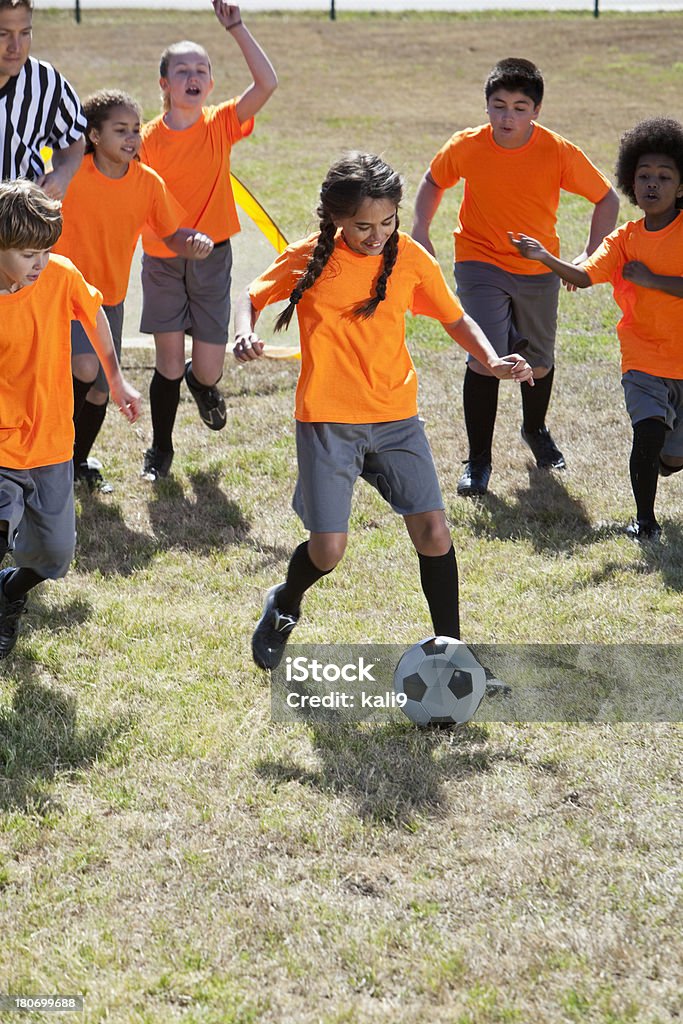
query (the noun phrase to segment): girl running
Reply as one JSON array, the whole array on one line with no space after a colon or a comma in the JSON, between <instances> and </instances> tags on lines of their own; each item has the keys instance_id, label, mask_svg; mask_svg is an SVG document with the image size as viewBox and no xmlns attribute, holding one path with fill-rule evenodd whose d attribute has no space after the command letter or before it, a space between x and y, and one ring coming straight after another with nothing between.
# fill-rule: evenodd
<instances>
[{"instance_id":1,"label":"girl running","mask_svg":"<svg viewBox=\"0 0 683 1024\"><path fill-rule=\"evenodd\" d=\"M287 327L296 308L301 340L301 370L296 395L298 479L292 505L311 535L292 554L285 582L271 589L251 643L254 660L263 669L274 669L281 660L285 643L297 622L303 593L338 564L345 551L353 488L359 475L374 485L404 521L418 555L421 582L436 634L460 638L457 565L432 456L417 410L417 376L405 343L405 314L408 310L440 320L448 334L498 377L531 382L532 370L517 353L500 359L475 322L465 315L445 280L436 260L399 228L398 208L402 197L402 178L377 156L353 152L331 167L322 186L318 211L320 232L289 247L250 287L237 304L235 357L244 363L262 356L263 344L253 330L260 312L268 304L289 298L289 304L276 321L276 329Z\"/></svg>"}]
</instances>

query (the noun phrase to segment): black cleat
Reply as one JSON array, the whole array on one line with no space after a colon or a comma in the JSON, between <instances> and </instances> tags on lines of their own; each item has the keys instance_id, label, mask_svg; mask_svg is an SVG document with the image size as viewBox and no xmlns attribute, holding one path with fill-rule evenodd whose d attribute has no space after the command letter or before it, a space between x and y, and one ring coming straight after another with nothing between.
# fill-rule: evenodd
<instances>
[{"instance_id":1,"label":"black cleat","mask_svg":"<svg viewBox=\"0 0 683 1024\"><path fill-rule=\"evenodd\" d=\"M457 485L457 494L461 496L481 496L487 493L492 468L491 463L476 457L465 462L465 469L460 478Z\"/></svg>"},{"instance_id":2,"label":"black cleat","mask_svg":"<svg viewBox=\"0 0 683 1024\"><path fill-rule=\"evenodd\" d=\"M533 453L538 469L562 469L566 468L565 458L556 445L547 427L543 426L536 431L526 431L522 426L521 431L521 437Z\"/></svg>"},{"instance_id":3,"label":"black cleat","mask_svg":"<svg viewBox=\"0 0 683 1024\"><path fill-rule=\"evenodd\" d=\"M0 571L0 659L7 657L12 651L16 644L20 628L20 617L24 613L27 602L26 596L14 601L9 601L4 592L4 584L13 574L15 570L11 566Z\"/></svg>"},{"instance_id":4,"label":"black cleat","mask_svg":"<svg viewBox=\"0 0 683 1024\"><path fill-rule=\"evenodd\" d=\"M74 467L74 482L84 482L90 492L98 492L104 494L112 493L114 489L111 483L105 480L102 474L102 464L95 458L89 457L87 460Z\"/></svg>"},{"instance_id":5,"label":"black cleat","mask_svg":"<svg viewBox=\"0 0 683 1024\"><path fill-rule=\"evenodd\" d=\"M640 520L634 519L626 528L626 535L631 539L638 543L648 541L656 543L660 541L662 531L660 525L654 520Z\"/></svg>"},{"instance_id":6,"label":"black cleat","mask_svg":"<svg viewBox=\"0 0 683 1024\"><path fill-rule=\"evenodd\" d=\"M163 451L153 446L146 450L144 454L141 476L146 480L153 482L161 478L166 478L169 474L170 469L173 459L174 451Z\"/></svg>"},{"instance_id":7,"label":"black cleat","mask_svg":"<svg viewBox=\"0 0 683 1024\"><path fill-rule=\"evenodd\" d=\"M298 620L297 616L281 612L277 607L276 601L278 594L285 585L281 584L272 588L267 594L262 615L252 636L252 651L253 659L259 668L268 670L276 668L281 661L287 641Z\"/></svg>"},{"instance_id":8,"label":"black cleat","mask_svg":"<svg viewBox=\"0 0 683 1024\"><path fill-rule=\"evenodd\" d=\"M189 376L191 371L191 360L186 363L184 375L186 383L197 405L200 417L206 426L217 432L225 427L227 420L227 413L224 399L216 385L200 385L190 382Z\"/></svg>"}]
</instances>

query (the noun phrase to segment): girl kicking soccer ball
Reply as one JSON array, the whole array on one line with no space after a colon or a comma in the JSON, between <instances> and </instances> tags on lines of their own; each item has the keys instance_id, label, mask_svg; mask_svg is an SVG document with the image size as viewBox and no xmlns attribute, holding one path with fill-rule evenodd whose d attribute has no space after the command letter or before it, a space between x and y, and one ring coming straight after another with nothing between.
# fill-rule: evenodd
<instances>
[{"instance_id":1,"label":"girl kicking soccer ball","mask_svg":"<svg viewBox=\"0 0 683 1024\"><path fill-rule=\"evenodd\" d=\"M99 91L84 102L84 110L87 120L85 157L69 188L62 205L63 232L53 250L72 260L88 282L100 290L118 358L120 358L125 298L135 246L144 226L149 225L173 251L187 259L204 260L214 248L211 239L196 231L179 227L186 215L157 173L139 162L141 111L134 99L119 90ZM109 393L106 378L82 325L74 320L71 331L75 437L74 452L74 479L84 481L90 489L108 493L113 487L102 478L100 461L88 457L105 418Z\"/></svg>"},{"instance_id":2,"label":"girl kicking soccer ball","mask_svg":"<svg viewBox=\"0 0 683 1024\"><path fill-rule=\"evenodd\" d=\"M296 432L299 475L293 505L311 536L293 552L285 582L271 589L252 641L253 660L264 670L278 666L289 635L297 622L303 593L338 564L345 552L353 486L360 475L374 485L404 521L419 558L421 584L429 607L435 633L460 638L457 565L431 452L417 413L417 378L405 341L405 311L437 318L451 337L499 377L531 382L532 370L518 354L500 359L474 321L467 317L445 281L437 261L407 235L399 231L398 209L402 196L402 178L377 156L353 152L334 165L323 182L318 210L320 232L289 247L250 287L237 304L235 357L244 363L262 356L263 344L253 330L260 311L268 304L289 298L289 304L276 321L276 329L287 327L296 308L301 339L301 370L296 393Z\"/></svg>"},{"instance_id":3,"label":"girl kicking soccer ball","mask_svg":"<svg viewBox=\"0 0 683 1024\"><path fill-rule=\"evenodd\" d=\"M683 469L683 351L680 337L683 312L683 125L673 119L655 118L641 122L622 136L616 167L617 183L622 192L646 214L641 220L628 222L606 237L598 249L578 267L551 256L537 240L523 234L509 237L522 256L537 260L571 284L581 288L608 281L612 284L615 300L624 314L616 327L622 352L622 381L626 406L634 429L629 471L636 505L636 517L625 532L635 541L657 541L662 533L654 511L658 476L666 477Z\"/></svg>"}]
</instances>

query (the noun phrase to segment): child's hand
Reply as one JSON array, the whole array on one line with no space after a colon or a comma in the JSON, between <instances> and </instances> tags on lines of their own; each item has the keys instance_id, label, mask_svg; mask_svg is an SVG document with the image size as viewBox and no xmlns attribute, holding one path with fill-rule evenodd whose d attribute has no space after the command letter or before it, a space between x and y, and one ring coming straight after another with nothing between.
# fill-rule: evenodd
<instances>
[{"instance_id":1,"label":"child's hand","mask_svg":"<svg viewBox=\"0 0 683 1024\"><path fill-rule=\"evenodd\" d=\"M240 362L247 362L258 358L263 355L264 346L264 342L259 339L255 333L243 334L237 333L232 355Z\"/></svg>"},{"instance_id":2,"label":"child's hand","mask_svg":"<svg viewBox=\"0 0 683 1024\"><path fill-rule=\"evenodd\" d=\"M214 244L210 236L197 232L186 240L187 251L187 258L201 260L206 258L210 255L214 248Z\"/></svg>"},{"instance_id":3,"label":"child's hand","mask_svg":"<svg viewBox=\"0 0 683 1024\"><path fill-rule=\"evenodd\" d=\"M510 241L524 258L542 261L542 257L548 254L545 248L535 239L522 233L518 233L516 238L514 232L508 232L508 237Z\"/></svg>"},{"instance_id":4,"label":"child's hand","mask_svg":"<svg viewBox=\"0 0 683 1024\"><path fill-rule=\"evenodd\" d=\"M220 23L229 31L241 24L242 22L240 9L238 5L226 3L225 0L212 0L214 11Z\"/></svg>"},{"instance_id":5,"label":"child's hand","mask_svg":"<svg viewBox=\"0 0 683 1024\"><path fill-rule=\"evenodd\" d=\"M656 287L655 276L644 263L637 261L629 261L623 267L622 274L624 279L638 285L645 287Z\"/></svg>"},{"instance_id":6,"label":"child's hand","mask_svg":"<svg viewBox=\"0 0 683 1024\"><path fill-rule=\"evenodd\" d=\"M141 400L141 396L133 386L121 375L119 381L112 384L110 390L112 399L130 423L134 423L139 418Z\"/></svg>"},{"instance_id":7,"label":"child's hand","mask_svg":"<svg viewBox=\"0 0 683 1024\"><path fill-rule=\"evenodd\" d=\"M501 359L496 363L488 367L497 379L510 379L521 384L524 380L534 387L533 371L531 367L521 355L514 353Z\"/></svg>"}]
</instances>

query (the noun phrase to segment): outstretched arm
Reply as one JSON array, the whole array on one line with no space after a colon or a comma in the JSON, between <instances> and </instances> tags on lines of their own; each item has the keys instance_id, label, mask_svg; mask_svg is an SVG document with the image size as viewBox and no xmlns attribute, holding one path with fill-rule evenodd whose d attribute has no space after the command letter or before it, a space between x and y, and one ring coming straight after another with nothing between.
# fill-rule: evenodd
<instances>
[{"instance_id":1,"label":"outstretched arm","mask_svg":"<svg viewBox=\"0 0 683 1024\"><path fill-rule=\"evenodd\" d=\"M544 264L550 270L572 285L579 288L586 288L591 286L592 282L587 272L580 267L562 260L552 255L535 239L520 233L516 235L512 232L507 232L510 241L524 258L536 260Z\"/></svg>"},{"instance_id":2,"label":"outstretched arm","mask_svg":"<svg viewBox=\"0 0 683 1024\"><path fill-rule=\"evenodd\" d=\"M238 296L235 306L235 343L233 349L234 357L241 362L247 362L259 358L263 353L264 343L255 332L254 328L259 316L259 312L253 305L247 288Z\"/></svg>"},{"instance_id":3,"label":"outstretched arm","mask_svg":"<svg viewBox=\"0 0 683 1024\"><path fill-rule=\"evenodd\" d=\"M278 83L277 77L270 60L243 23L239 6L227 3L223 0L212 0L214 11L218 20L233 37L240 48L253 79L252 83L239 97L236 107L237 116L241 124L247 121L260 110L275 90Z\"/></svg>"},{"instance_id":4,"label":"outstretched arm","mask_svg":"<svg viewBox=\"0 0 683 1024\"><path fill-rule=\"evenodd\" d=\"M445 190L440 188L434 181L428 169L424 175L419 185L415 201L414 218L412 232L412 237L424 247L431 255L436 256L429 235L429 228L441 202Z\"/></svg>"},{"instance_id":5,"label":"outstretched arm","mask_svg":"<svg viewBox=\"0 0 683 1024\"><path fill-rule=\"evenodd\" d=\"M500 358L495 351L479 326L472 318L465 314L457 321L443 325L450 337L490 371L497 379L512 379L520 383L526 380L532 387L534 383L532 367L519 355L514 353L504 358Z\"/></svg>"}]
</instances>

